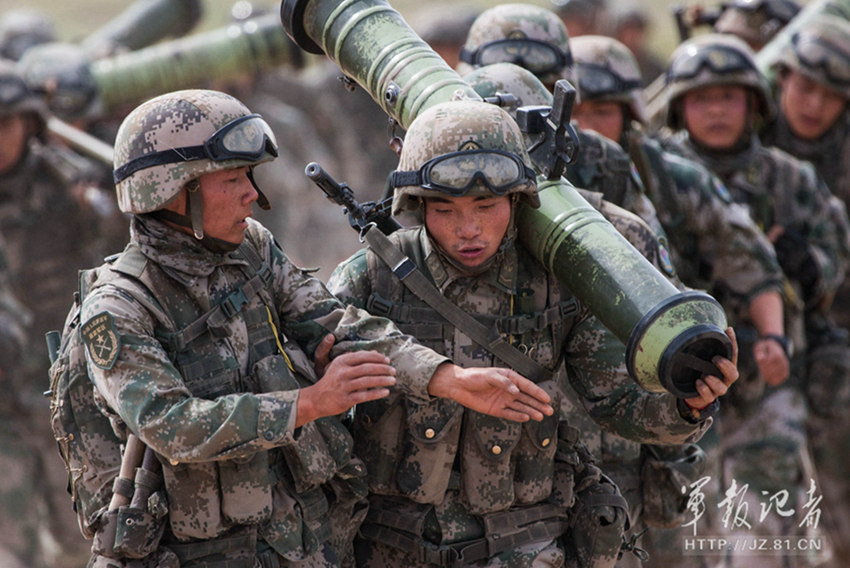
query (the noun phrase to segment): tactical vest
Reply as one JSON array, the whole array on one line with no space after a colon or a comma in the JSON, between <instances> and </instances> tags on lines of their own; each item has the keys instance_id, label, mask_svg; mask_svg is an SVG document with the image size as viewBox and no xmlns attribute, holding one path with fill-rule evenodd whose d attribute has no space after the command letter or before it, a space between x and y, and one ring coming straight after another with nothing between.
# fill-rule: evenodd
<instances>
[{"instance_id":1,"label":"tactical vest","mask_svg":"<svg viewBox=\"0 0 850 568\"><path fill-rule=\"evenodd\" d=\"M369 464L370 491L381 495L401 496L421 504L439 504L448 489L457 489L471 514L484 514L506 509L511 506L537 503L547 498L552 491L559 413L538 422L519 423L483 415L464 408L453 401L438 399L421 405L397 395L358 406L354 425L356 454ZM562 288L550 274L532 285L532 262L527 255L518 262L519 280L516 315L507 317L476 314L476 318L488 325L494 325L539 364L550 370L558 368L561 362L561 345L579 307L574 297L562 298ZM372 293L367 303L368 312L392 319L403 332L413 335L422 343L463 363L453 350L456 329L405 287L370 249L367 253L368 274L372 285ZM400 231L401 250L427 274L417 231ZM558 410L563 392L553 379L539 384L552 396L552 406ZM486 351L482 365L491 365Z\"/></svg>"},{"instance_id":2,"label":"tactical vest","mask_svg":"<svg viewBox=\"0 0 850 568\"><path fill-rule=\"evenodd\" d=\"M363 468L351 461L351 436L338 419L330 416L301 426L294 444L240 458L209 462L181 463L162 460L171 531L177 542L168 545L181 556L193 556L191 541L205 540L197 545L213 553L211 540L239 525L260 526L260 534L279 554L296 560L313 553L332 533L326 515L330 506L322 485L335 476L351 478L363 476ZM155 298L187 296L179 283L132 245L121 254L97 286L109 284L137 291L140 282L149 296L143 303L156 321L155 335L181 375L192 396L205 399L246 392L257 393L298 389L316 381L312 364L298 346L283 335L271 291L272 271L247 240L234 252L248 263L241 267L246 280L209 311L200 308L166 311ZM214 344L226 336L225 323L238 316L245 322L250 348L249 373L244 375L233 360L224 360Z\"/></svg>"}]
</instances>

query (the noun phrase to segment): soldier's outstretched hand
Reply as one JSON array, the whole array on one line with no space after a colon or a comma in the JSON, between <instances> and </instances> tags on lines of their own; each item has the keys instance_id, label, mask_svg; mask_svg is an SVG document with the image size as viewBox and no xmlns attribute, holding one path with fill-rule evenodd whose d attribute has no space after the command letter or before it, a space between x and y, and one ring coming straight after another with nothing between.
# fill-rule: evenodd
<instances>
[{"instance_id":1,"label":"soldier's outstretched hand","mask_svg":"<svg viewBox=\"0 0 850 568\"><path fill-rule=\"evenodd\" d=\"M718 398L726 393L731 385L737 380L739 375L737 367L738 355L738 346L733 327L727 327L726 334L732 342L733 351L731 360L716 355L712 361L722 374L722 377L707 375L696 381L695 385L700 396L684 399L691 408L698 409L706 408Z\"/></svg>"},{"instance_id":2,"label":"soldier's outstretched hand","mask_svg":"<svg viewBox=\"0 0 850 568\"><path fill-rule=\"evenodd\" d=\"M323 374L315 384L301 389L297 403L296 428L320 417L337 415L346 411L356 404L362 403L385 397L390 393L389 388L396 383L395 370L390 364L390 360L384 355L374 351L358 351L341 354L323 366Z\"/></svg>"},{"instance_id":3,"label":"soldier's outstretched hand","mask_svg":"<svg viewBox=\"0 0 850 568\"><path fill-rule=\"evenodd\" d=\"M428 391L433 396L451 399L475 411L519 422L525 422L529 420L542 420L544 416L552 415L554 411L549 404L550 398L546 392L531 381L512 370L501 368L463 368L450 363L444 363L438 367L429 384Z\"/></svg>"}]
</instances>

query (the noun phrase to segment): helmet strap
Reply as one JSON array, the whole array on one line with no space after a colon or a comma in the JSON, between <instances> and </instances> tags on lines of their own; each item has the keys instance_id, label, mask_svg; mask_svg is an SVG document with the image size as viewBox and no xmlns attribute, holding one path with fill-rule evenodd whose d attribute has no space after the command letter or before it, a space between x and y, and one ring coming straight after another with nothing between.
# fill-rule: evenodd
<instances>
[{"instance_id":1,"label":"helmet strap","mask_svg":"<svg viewBox=\"0 0 850 568\"><path fill-rule=\"evenodd\" d=\"M194 235L197 240L203 240L204 236L203 225L203 202L200 190L200 183L196 180L192 180L185 185L187 193L186 210L185 216L191 220L191 227Z\"/></svg>"},{"instance_id":2,"label":"helmet strap","mask_svg":"<svg viewBox=\"0 0 850 568\"><path fill-rule=\"evenodd\" d=\"M258 194L257 205L262 209L267 211L271 209L271 205L268 199L265 195L260 189L255 180L254 173L254 168L252 167L247 171L247 176L254 188Z\"/></svg>"}]
</instances>

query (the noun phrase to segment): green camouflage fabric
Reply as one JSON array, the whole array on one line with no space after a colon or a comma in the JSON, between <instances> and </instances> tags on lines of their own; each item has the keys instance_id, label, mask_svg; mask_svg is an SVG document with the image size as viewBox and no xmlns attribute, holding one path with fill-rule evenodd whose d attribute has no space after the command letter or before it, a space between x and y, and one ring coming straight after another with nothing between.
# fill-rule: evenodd
<instances>
[{"instance_id":1,"label":"green camouflage fabric","mask_svg":"<svg viewBox=\"0 0 850 568\"><path fill-rule=\"evenodd\" d=\"M485 536L481 522L494 507L515 511L529 494L524 486L538 487L531 503L562 502L548 490L552 458L542 458L541 466L531 469L520 467L527 450L515 441L501 448L499 463L518 461L517 466L496 476L487 464L494 463L469 445L472 436L485 448L500 436L482 425L474 427L479 418L456 407L429 411L397 397L380 405L359 405L355 419L355 443L359 453L369 465L372 510L414 517L425 514L424 538L435 544L463 543ZM516 335L503 334L542 365L559 371L555 380L562 404L569 396L606 429L633 440L678 443L699 438L707 426L691 424L679 416L674 398L640 390L624 370L623 346L583 307L557 325ZM389 237L429 276L444 295L469 313L488 318L510 318L512 314L535 313L572 297L521 246L509 240L488 270L471 279L455 269L435 248L423 227L398 231ZM389 318L398 320L400 327L462 366L502 365L489 352L472 342L463 332L444 323L417 316L426 306L408 291L370 251L363 250L338 267L329 281L329 287L343 302L375 310L391 305ZM480 566L564 566L555 544L548 539L474 564ZM382 544L361 541L361 559L369 566L426 565L409 555ZM609 218L636 221L644 236L632 239L637 246L651 241L650 253L657 253L657 239L637 217L601 200L598 194L584 194L610 212ZM471 496L482 483L487 489L483 504ZM519 428L500 434L516 441ZM556 459L554 487L559 487L559 466ZM569 395L567 378L578 395ZM453 462L461 464L460 471L451 472ZM389 279L389 298L382 297ZM413 443L411 451L401 449Z\"/></svg>"},{"instance_id":2,"label":"green camouflage fabric","mask_svg":"<svg viewBox=\"0 0 850 568\"><path fill-rule=\"evenodd\" d=\"M524 39L535 40L551 44L569 59L570 49L568 32L562 20L550 10L530 4L508 3L489 8L480 14L471 25L463 49L472 52L487 43L505 39ZM554 84L562 75L560 69L538 77L546 84ZM456 70L462 75L472 70L472 65L461 61Z\"/></svg>"},{"instance_id":3,"label":"green camouflage fabric","mask_svg":"<svg viewBox=\"0 0 850 568\"><path fill-rule=\"evenodd\" d=\"M802 301L812 310L824 299L832 296L844 277L850 251L846 247L847 219L836 219L829 190L809 163L803 162L776 148L763 146L754 136L746 149L731 155L711 155L699 149L689 138L686 131L681 131L663 143L668 150L703 164L721 179L730 192L732 201L746 206L752 218L761 229L766 231L775 225L785 227L787 252L777 249L777 255L786 276L793 281L805 277L813 280L803 292ZM810 259L804 268L800 268L800 258ZM783 247L778 241L775 246Z\"/></svg>"},{"instance_id":4,"label":"green camouflage fabric","mask_svg":"<svg viewBox=\"0 0 850 568\"><path fill-rule=\"evenodd\" d=\"M756 487L765 482L764 469L776 471L777 479L772 487L788 491L795 503L809 488L809 479L818 477L811 463L811 447L805 431L809 415L801 390L805 383L804 359L807 348L805 326L834 293L844 275L847 251L842 242L846 229L836 224L829 191L810 164L797 160L779 149L764 146L753 135L740 151L725 154L709 153L695 144L683 129L664 142L666 149L703 164L724 182L734 202L745 206L758 226L766 230L776 225L784 227L786 233L775 242L778 260L790 285L785 287L785 333L794 340L795 354L792 358L791 378L778 387L767 387L747 361L748 341L743 329L740 338L742 345L739 363L741 377L718 421L719 438L714 446L705 447L717 469L711 477L722 481L714 496L721 499L734 475L737 483ZM767 521L759 527L760 534L786 535L790 538L809 535L792 523L772 525ZM813 566L811 558L801 555L792 559L795 566ZM751 557L733 555L732 565L743 565L752 561ZM720 532L733 528L715 525L710 530ZM757 425L742 431L750 421ZM694 81L690 88L699 88L699 81Z\"/></svg>"},{"instance_id":5,"label":"green camouflage fabric","mask_svg":"<svg viewBox=\"0 0 850 568\"><path fill-rule=\"evenodd\" d=\"M631 114L631 118L642 123L646 123L646 111L642 88L642 75L636 58L627 47L615 39L605 36L588 35L572 38L570 42L574 60L571 76L579 94L579 100L588 100L611 101L625 103Z\"/></svg>"},{"instance_id":6,"label":"green camouflage fabric","mask_svg":"<svg viewBox=\"0 0 850 568\"><path fill-rule=\"evenodd\" d=\"M5 245L0 237L0 384L6 394L0 404L0 466L4 472L0 485L0 564L14 568L52 565L57 559L54 552L49 549L57 544L50 534L48 499L43 487L38 483L43 471L42 455L32 450L40 445L33 440L35 434L28 429L36 419L20 399L20 388L23 381L20 363L26 344L26 324L31 315L15 298L9 283L9 267L5 258Z\"/></svg>"},{"instance_id":7,"label":"green camouflage fabric","mask_svg":"<svg viewBox=\"0 0 850 568\"><path fill-rule=\"evenodd\" d=\"M254 557L257 536L275 559L295 565L338 566L364 511L353 509L361 495L358 480L364 473L361 463L350 455L350 440L335 418L323 419L293 430L299 385L315 379L309 357L325 334L333 333L337 340L332 356L349 350L374 349L391 357L401 388L412 400L427 401L427 381L444 358L402 336L389 322L341 305L320 282L292 264L264 227L250 219L245 240L269 268L266 287L231 318L212 323L200 337L182 348L168 343L174 332L162 328L164 319L151 305L160 304L178 329L229 296L246 280L243 261L233 253L214 253L191 236L152 218L135 216L131 228L131 246L137 246L146 260L139 276L147 289L167 291L144 306L121 288L128 277L117 273L99 282L84 300L81 320L90 373L104 410L120 433L134 432L162 461L170 520L162 543L182 558L221 552L235 531L252 530L256 536L231 550L230 559Z\"/></svg>"},{"instance_id":8,"label":"green camouflage fabric","mask_svg":"<svg viewBox=\"0 0 850 568\"><path fill-rule=\"evenodd\" d=\"M199 140L206 140L220 128L237 118L251 114L247 107L235 98L220 92L205 90L185 90L160 96L140 105L125 118L116 136L114 162L116 170L136 158L165 150L197 145ZM187 182L205 173L245 166L253 166L275 159L270 153L257 160L235 159L216 162L207 159L150 166L134 173L116 185L119 208L126 213L145 213L159 209L176 197Z\"/></svg>"},{"instance_id":9,"label":"green camouflage fabric","mask_svg":"<svg viewBox=\"0 0 850 568\"><path fill-rule=\"evenodd\" d=\"M751 299L769 289L781 291L783 276L772 245L752 219L746 206L732 202L728 191L721 181L701 164L664 150L660 143L643 133L637 124L628 133L629 145L636 154L635 161L646 165L641 169L649 178L645 185L669 239L673 263L682 281L691 288L706 289L723 304L731 321L739 321L745 314Z\"/></svg>"}]
</instances>

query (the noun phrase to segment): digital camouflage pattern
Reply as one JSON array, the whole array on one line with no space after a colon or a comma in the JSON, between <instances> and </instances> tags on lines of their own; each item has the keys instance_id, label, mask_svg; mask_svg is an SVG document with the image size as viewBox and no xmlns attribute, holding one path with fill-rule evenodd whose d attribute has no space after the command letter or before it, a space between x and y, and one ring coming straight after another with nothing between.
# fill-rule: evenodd
<instances>
[{"instance_id":1,"label":"digital camouflage pattern","mask_svg":"<svg viewBox=\"0 0 850 568\"><path fill-rule=\"evenodd\" d=\"M494 105L475 101L459 101L453 104L435 105L419 114L424 118L414 121L408 130L397 171L415 171L432 157L464 150L484 149L501 151L519 156L525 165L532 163L525 148L523 136L514 120L510 119L505 111ZM445 192L409 185L397 187L393 200L393 214L418 210L422 198L446 196ZM539 206L535 180L530 180L508 189L506 194L519 194L533 207ZM483 184L477 183L472 186L466 196L489 195L491 191ZM475 116L475 120L469 120L469 116Z\"/></svg>"},{"instance_id":2,"label":"digital camouflage pattern","mask_svg":"<svg viewBox=\"0 0 850 568\"><path fill-rule=\"evenodd\" d=\"M143 103L126 117L116 136L114 161L116 170L134 159L164 150L198 145L198 141L205 141L220 128L237 118L251 114L247 107L235 98L220 92L203 90L189 90L160 96ZM263 163L275 158L267 153L261 160L234 159L221 161L200 160L151 166L131 175L116 185L119 208L126 213L145 213L159 209L176 197L187 182L205 173Z\"/></svg>"},{"instance_id":3,"label":"digital camouflage pattern","mask_svg":"<svg viewBox=\"0 0 850 568\"><path fill-rule=\"evenodd\" d=\"M334 418L323 419L293 432L298 387L315 378L307 356L328 332L337 336L334 354L355 349L374 349L389 355L398 372L399 384L413 400L427 400L427 381L444 358L412 343L384 321L344 307L316 280L291 264L264 227L251 220L245 239L270 269L267 287L232 317L214 321L198 339L183 347L167 343L167 336L202 315L204 306L217 305L246 280L244 261L234 254L213 253L192 237L151 218L134 217L131 242L140 249L146 263L136 270L146 288L159 293L148 306L130 299L121 289L128 277L112 270L84 300L81 319L88 347L90 374L106 412L121 432L133 432L161 458L169 509L169 526L163 542L181 558L192 554L192 544L200 541L212 554L222 533L241 527L253 530L278 554L292 562L310 559L319 566L336 564L325 560L329 541L340 554L358 521L353 508L359 499L358 480L365 473L360 462L350 456L350 444ZM150 306L158 302L173 321L174 329L161 329L168 320ZM120 341L102 341L113 327ZM233 553L254 555L253 544ZM321 487L336 496L329 504ZM96 320L110 325L94 326Z\"/></svg>"},{"instance_id":4,"label":"digital camouflage pattern","mask_svg":"<svg viewBox=\"0 0 850 568\"><path fill-rule=\"evenodd\" d=\"M506 39L525 39L541 41L552 45L566 56L568 66L570 57L569 35L561 19L551 11L531 4L509 3L492 7L479 14L470 27L463 50L471 52L490 42ZM552 84L561 77L560 69L538 77L546 84ZM470 71L472 67L469 63L459 62L457 70L462 75Z\"/></svg>"},{"instance_id":5,"label":"digital camouflage pattern","mask_svg":"<svg viewBox=\"0 0 850 568\"><path fill-rule=\"evenodd\" d=\"M777 69L787 68L798 72L816 82L842 95L846 98L850 98L850 87L845 80L850 69L850 47L847 43L850 32L850 22L841 18L820 15L812 18L795 33L796 37L784 45L773 65ZM817 60L801 56L797 46L806 42L815 42L823 52L822 57Z\"/></svg>"}]
</instances>

